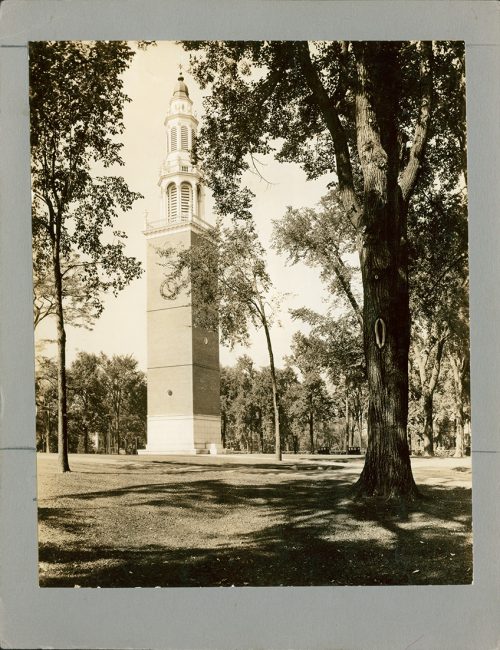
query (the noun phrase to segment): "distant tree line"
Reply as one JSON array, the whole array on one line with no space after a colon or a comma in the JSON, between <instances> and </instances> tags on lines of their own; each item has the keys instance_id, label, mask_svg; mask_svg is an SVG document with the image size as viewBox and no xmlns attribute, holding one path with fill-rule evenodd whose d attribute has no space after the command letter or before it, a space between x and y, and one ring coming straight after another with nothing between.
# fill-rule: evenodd
<instances>
[{"instance_id":1,"label":"distant tree line","mask_svg":"<svg viewBox=\"0 0 500 650\"><path fill-rule=\"evenodd\" d=\"M273 453L275 448L274 407L272 393L272 379L269 367L256 368L251 359L246 355L239 358L235 366L221 368L221 429L223 445L227 450L262 453ZM314 378L299 378L294 368L290 366L275 371L279 394L281 448L287 453L313 452L320 446L343 448L343 430L338 421L339 410L335 400L329 395L325 382L319 374Z\"/></svg>"},{"instance_id":2,"label":"distant tree line","mask_svg":"<svg viewBox=\"0 0 500 650\"><path fill-rule=\"evenodd\" d=\"M146 444L147 401L146 376L137 366L137 362L131 355L114 355L110 357L103 353L95 354L80 352L67 370L68 400L68 451L74 453L134 453ZM57 365L53 359L44 357L39 360L36 376L36 405L37 409L36 428L38 451L56 452L58 448L57 431Z\"/></svg>"}]
</instances>

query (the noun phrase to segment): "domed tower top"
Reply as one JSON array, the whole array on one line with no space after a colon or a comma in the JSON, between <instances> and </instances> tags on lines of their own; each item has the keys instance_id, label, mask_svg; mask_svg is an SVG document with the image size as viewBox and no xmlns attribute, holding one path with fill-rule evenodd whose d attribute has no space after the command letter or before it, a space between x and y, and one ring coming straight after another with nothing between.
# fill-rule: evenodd
<instances>
[{"instance_id":1,"label":"domed tower top","mask_svg":"<svg viewBox=\"0 0 500 650\"><path fill-rule=\"evenodd\" d=\"M169 111L166 119L168 120L175 116L183 117L184 116L188 117L192 120L194 120L192 108L193 103L189 96L189 91L182 74L180 74L178 78L171 97Z\"/></svg>"},{"instance_id":2,"label":"domed tower top","mask_svg":"<svg viewBox=\"0 0 500 650\"><path fill-rule=\"evenodd\" d=\"M186 96L189 97L189 93L187 85L184 82L184 78L182 74L183 73L181 73L178 78L178 82L174 88L173 96L176 97Z\"/></svg>"}]
</instances>

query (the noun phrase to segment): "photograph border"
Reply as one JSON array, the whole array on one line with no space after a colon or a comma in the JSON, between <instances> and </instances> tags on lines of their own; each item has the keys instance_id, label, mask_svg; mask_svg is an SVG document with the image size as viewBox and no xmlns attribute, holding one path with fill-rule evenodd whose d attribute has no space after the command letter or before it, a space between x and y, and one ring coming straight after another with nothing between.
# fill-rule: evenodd
<instances>
[{"instance_id":1,"label":"photograph border","mask_svg":"<svg viewBox=\"0 0 500 650\"><path fill-rule=\"evenodd\" d=\"M0 554L0 646L15 648L279 648L336 648L489 649L498 646L499 522L497 495L500 482L498 447L500 347L498 343L500 259L497 252L500 235L498 174L499 38L499 8L497 2L373 1L199 1L72 0L5 0L0 7L0 292ZM466 41L470 265L474 582L469 586L111 589L40 589L38 583L34 373L32 306L28 80L28 40L144 39L173 40L184 39L368 39L372 40L451 39Z\"/></svg>"}]
</instances>

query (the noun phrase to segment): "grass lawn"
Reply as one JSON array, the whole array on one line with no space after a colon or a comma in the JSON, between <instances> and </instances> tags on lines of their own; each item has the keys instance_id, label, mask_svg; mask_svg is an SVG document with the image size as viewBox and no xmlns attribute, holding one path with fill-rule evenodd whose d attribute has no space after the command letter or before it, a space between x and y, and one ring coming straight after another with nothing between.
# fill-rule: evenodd
<instances>
[{"instance_id":1,"label":"grass lawn","mask_svg":"<svg viewBox=\"0 0 500 650\"><path fill-rule=\"evenodd\" d=\"M471 459L411 459L416 480L426 498L409 512L376 500L353 502L349 497L349 488L362 470L363 459L285 457L284 463L276 464L271 457L159 457L70 455L71 474L58 474L56 455L38 454L38 479L40 586L47 587L124 587L362 585L465 584L472 582Z\"/></svg>"}]
</instances>

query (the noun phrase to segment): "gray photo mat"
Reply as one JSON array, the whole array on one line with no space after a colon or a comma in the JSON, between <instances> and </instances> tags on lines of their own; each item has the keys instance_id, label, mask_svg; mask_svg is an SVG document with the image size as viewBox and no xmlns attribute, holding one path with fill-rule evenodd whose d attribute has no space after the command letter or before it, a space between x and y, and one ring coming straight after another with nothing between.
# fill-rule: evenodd
<instances>
[{"instance_id":1,"label":"gray photo mat","mask_svg":"<svg viewBox=\"0 0 500 650\"><path fill-rule=\"evenodd\" d=\"M499 465L498 461L500 341L499 261L500 221L498 213L499 81L499 8L497 2L339 2L237 1L87 0L4 0L0 7L0 316L0 559L0 646L6 648L61 648L320 649L492 649L499 646L498 604L499 578ZM116 589L63 589L38 587L34 383L32 308L28 82L28 40L140 39L173 40L182 39L265 39L453 39L466 41L470 258L474 569L474 583L470 586Z\"/></svg>"}]
</instances>

